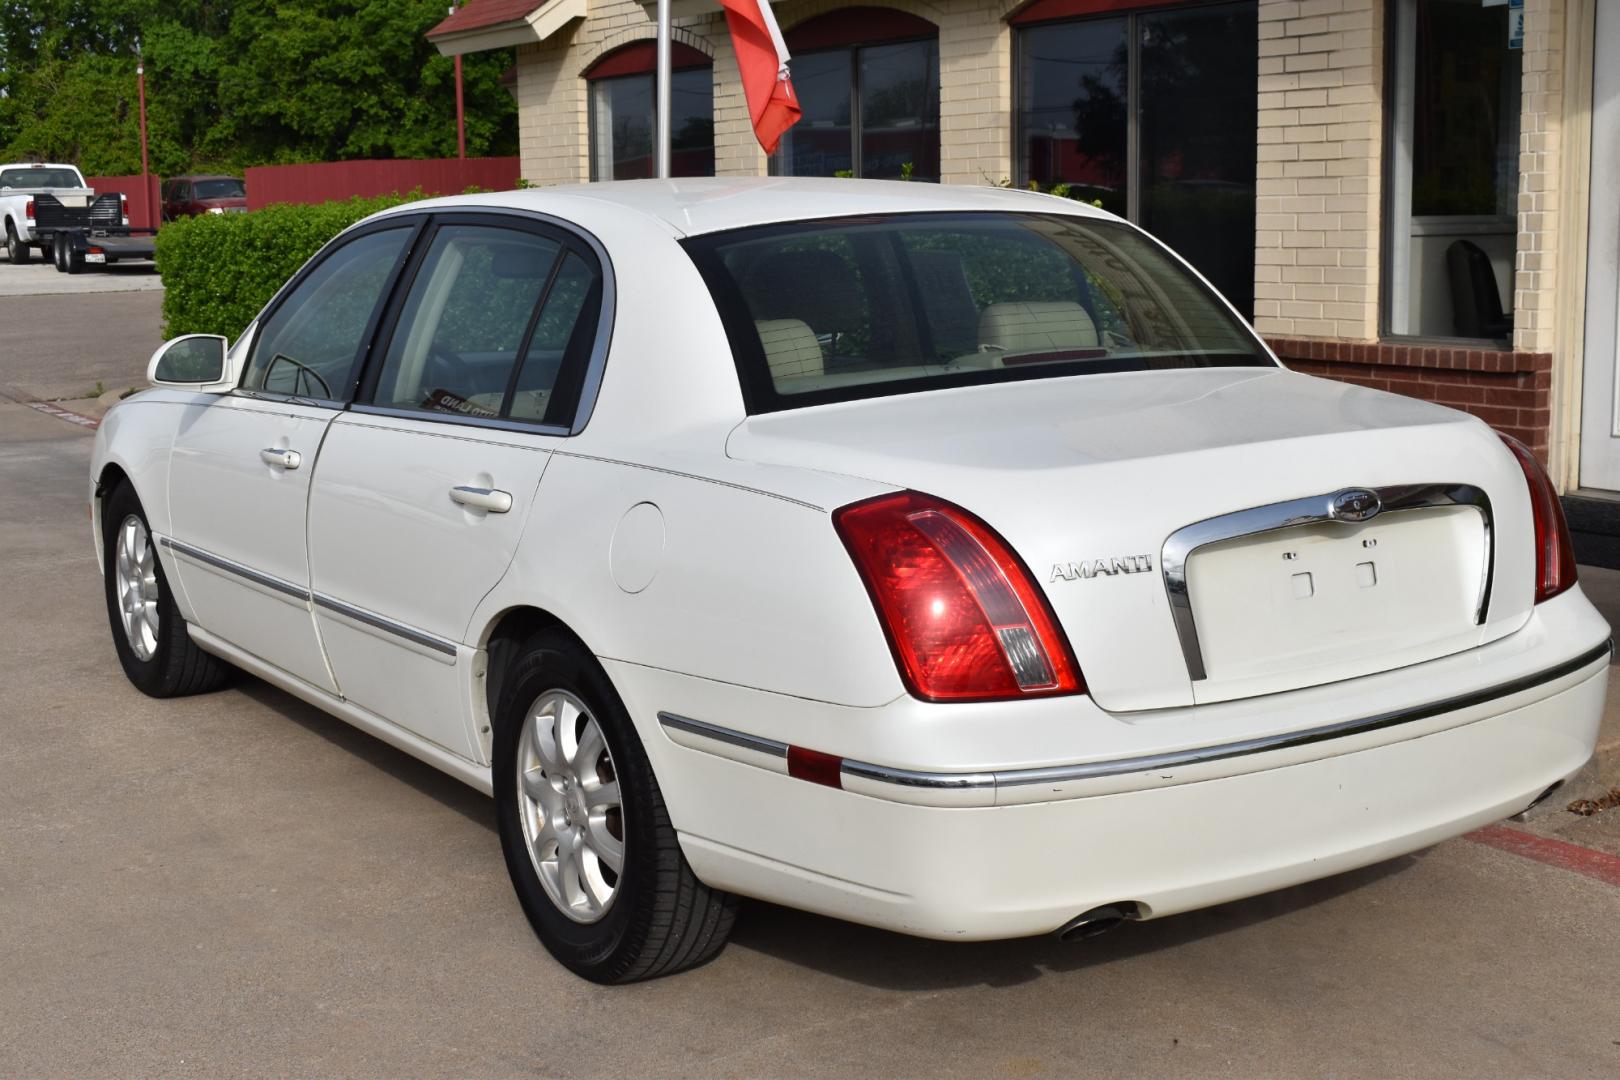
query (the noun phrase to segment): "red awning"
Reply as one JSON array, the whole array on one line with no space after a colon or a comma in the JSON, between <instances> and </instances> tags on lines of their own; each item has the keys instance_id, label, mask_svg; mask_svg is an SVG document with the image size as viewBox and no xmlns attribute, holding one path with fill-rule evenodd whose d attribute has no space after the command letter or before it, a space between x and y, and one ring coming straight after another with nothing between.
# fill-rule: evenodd
<instances>
[{"instance_id":1,"label":"red awning","mask_svg":"<svg viewBox=\"0 0 1620 1080\"><path fill-rule=\"evenodd\" d=\"M471 0L427 32L428 39L446 35L488 28L521 21L542 5L544 0Z\"/></svg>"}]
</instances>

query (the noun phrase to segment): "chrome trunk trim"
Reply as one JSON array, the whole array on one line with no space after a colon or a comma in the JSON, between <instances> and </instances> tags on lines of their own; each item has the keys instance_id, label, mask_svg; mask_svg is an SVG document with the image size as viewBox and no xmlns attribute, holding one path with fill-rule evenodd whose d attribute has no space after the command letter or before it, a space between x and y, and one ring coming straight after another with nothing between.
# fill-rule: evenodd
<instances>
[{"instance_id":1,"label":"chrome trunk trim","mask_svg":"<svg viewBox=\"0 0 1620 1080\"><path fill-rule=\"evenodd\" d=\"M1354 527L1391 513L1442 506L1473 506L1481 513L1484 527L1484 569L1475 619L1476 625L1485 624L1492 582L1494 521L1490 499L1480 487L1467 484L1434 483L1366 489L1350 488L1256 507L1210 518L1182 527L1168 537L1161 548L1160 563L1169 605L1190 680L1197 682L1207 678L1186 578L1188 560L1199 548L1225 541L1262 534L1301 525L1334 522ZM1377 496L1380 508L1369 514L1346 517L1338 507L1344 497L1367 491Z\"/></svg>"}]
</instances>

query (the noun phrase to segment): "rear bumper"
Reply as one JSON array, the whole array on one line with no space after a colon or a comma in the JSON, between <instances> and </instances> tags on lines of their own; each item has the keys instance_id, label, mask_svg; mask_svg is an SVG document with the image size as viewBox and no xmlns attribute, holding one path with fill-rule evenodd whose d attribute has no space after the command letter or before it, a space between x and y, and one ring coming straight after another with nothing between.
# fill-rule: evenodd
<instances>
[{"instance_id":1,"label":"rear bumper","mask_svg":"<svg viewBox=\"0 0 1620 1080\"><path fill-rule=\"evenodd\" d=\"M609 669L642 729L688 858L699 876L712 885L783 904L921 936L965 941L1049 933L1091 907L1132 900L1147 918L1170 914L1308 881L1416 850L1519 812L1550 786L1577 772L1592 753L1608 685L1606 628L1577 593L1519 641L1475 650L1501 660L1500 646L1521 648L1536 665L1486 664L1470 696L1424 691L1446 682L1426 665L1381 677L1405 682L1409 709L1398 723L1385 708L1363 715L1361 729L1235 752L1232 740L1211 740L1201 748L1225 748L1207 759L1093 772L1010 786L996 781L1011 768L913 770L974 777L973 805L927 805L929 789L843 771L844 791L791 778L766 747L695 745L693 734L661 725L646 731L654 700L680 696L671 678L609 661ZM838 750L838 707L805 705L749 691L756 708L773 698L804 734L790 737L796 745ZM1320 700L1305 693L1276 696L1263 707L1293 715L1296 734L1300 703ZM853 710L860 725L883 725L887 709ZM1358 680L1338 687L1340 695L1362 696ZM805 725L819 714L822 731Z\"/></svg>"}]
</instances>

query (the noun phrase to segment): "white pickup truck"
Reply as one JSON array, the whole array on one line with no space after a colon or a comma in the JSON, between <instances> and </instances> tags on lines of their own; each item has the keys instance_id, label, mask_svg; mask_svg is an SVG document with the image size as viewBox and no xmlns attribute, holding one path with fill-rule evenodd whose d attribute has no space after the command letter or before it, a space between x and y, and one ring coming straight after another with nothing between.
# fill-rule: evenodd
<instances>
[{"instance_id":1,"label":"white pickup truck","mask_svg":"<svg viewBox=\"0 0 1620 1080\"><path fill-rule=\"evenodd\" d=\"M82 175L75 166L62 164L0 163L0 219L3 223L7 253L12 264L28 263L34 247L46 250L41 238L35 235L35 198L48 193L67 207L87 206L94 196L94 191L87 186Z\"/></svg>"}]
</instances>

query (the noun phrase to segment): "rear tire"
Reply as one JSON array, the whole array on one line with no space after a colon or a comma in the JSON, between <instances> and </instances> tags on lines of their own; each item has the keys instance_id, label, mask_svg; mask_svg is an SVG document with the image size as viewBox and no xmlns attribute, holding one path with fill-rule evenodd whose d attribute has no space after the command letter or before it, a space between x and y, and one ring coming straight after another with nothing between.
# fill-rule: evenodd
<instances>
[{"instance_id":1,"label":"rear tire","mask_svg":"<svg viewBox=\"0 0 1620 1080\"><path fill-rule=\"evenodd\" d=\"M102 513L104 580L108 614L116 651L127 678L144 694L160 698L182 696L215 690L226 683L233 669L224 662L196 647L175 604L146 516L131 486L120 482L104 499Z\"/></svg>"},{"instance_id":2,"label":"rear tire","mask_svg":"<svg viewBox=\"0 0 1620 1080\"><path fill-rule=\"evenodd\" d=\"M29 245L22 243L12 222L6 221L6 244L9 261L15 265L20 265L30 263L32 254Z\"/></svg>"},{"instance_id":3,"label":"rear tire","mask_svg":"<svg viewBox=\"0 0 1620 1080\"><path fill-rule=\"evenodd\" d=\"M67 272L66 256L64 238L61 234L55 234L52 239L51 250L52 261L57 271L63 273Z\"/></svg>"},{"instance_id":4,"label":"rear tire","mask_svg":"<svg viewBox=\"0 0 1620 1080\"><path fill-rule=\"evenodd\" d=\"M520 904L541 941L557 960L581 977L601 984L621 984L675 973L707 962L721 950L735 921L738 899L698 881L681 851L653 772L627 713L598 662L565 632L554 629L535 634L517 653L496 715L493 773L499 831L506 861Z\"/></svg>"}]
</instances>

